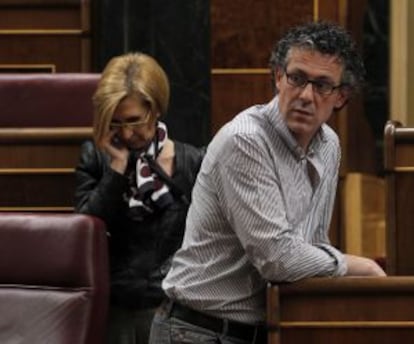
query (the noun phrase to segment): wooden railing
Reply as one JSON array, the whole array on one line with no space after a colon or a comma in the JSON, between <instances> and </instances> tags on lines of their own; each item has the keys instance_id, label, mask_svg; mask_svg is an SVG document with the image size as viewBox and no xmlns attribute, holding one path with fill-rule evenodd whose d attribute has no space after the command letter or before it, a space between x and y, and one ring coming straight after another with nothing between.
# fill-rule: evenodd
<instances>
[{"instance_id":1,"label":"wooden railing","mask_svg":"<svg viewBox=\"0 0 414 344\"><path fill-rule=\"evenodd\" d=\"M397 343L411 343L414 337L414 277L393 276L380 278L372 277L313 278L290 284L269 284L267 291L267 322L269 327L268 338L268 344L293 344L301 343L312 344L331 343L336 344Z\"/></svg>"},{"instance_id":2,"label":"wooden railing","mask_svg":"<svg viewBox=\"0 0 414 344\"><path fill-rule=\"evenodd\" d=\"M385 125L384 142L384 164L386 176L386 225L387 231L386 242L387 272L390 274L401 275L414 275L414 202L412 196L414 189L414 128L403 127L399 122L390 121Z\"/></svg>"}]
</instances>

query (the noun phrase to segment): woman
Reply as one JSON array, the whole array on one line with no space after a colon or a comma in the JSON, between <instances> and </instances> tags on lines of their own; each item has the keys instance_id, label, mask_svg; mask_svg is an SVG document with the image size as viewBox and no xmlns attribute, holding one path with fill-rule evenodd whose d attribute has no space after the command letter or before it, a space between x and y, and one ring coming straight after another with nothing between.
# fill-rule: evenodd
<instances>
[{"instance_id":1,"label":"woman","mask_svg":"<svg viewBox=\"0 0 414 344\"><path fill-rule=\"evenodd\" d=\"M94 215L104 220L110 235L109 242L111 269L111 305L109 315L108 344L147 344L153 313L164 297L160 284L169 268L171 257L180 245L182 240L191 191L202 160L203 150L169 139L166 125L158 119L166 113L169 99L169 85L167 75L154 59L142 53L130 53L112 59L105 68L93 98L95 114L93 126L93 142L89 141L83 144L79 163L76 170L76 181L75 207L77 212Z\"/></svg>"}]
</instances>

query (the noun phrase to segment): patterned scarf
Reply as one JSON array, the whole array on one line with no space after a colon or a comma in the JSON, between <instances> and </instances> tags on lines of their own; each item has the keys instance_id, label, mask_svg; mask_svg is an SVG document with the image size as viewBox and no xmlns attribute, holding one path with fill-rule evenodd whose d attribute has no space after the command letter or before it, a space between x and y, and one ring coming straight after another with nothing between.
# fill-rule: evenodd
<instances>
[{"instance_id":1,"label":"patterned scarf","mask_svg":"<svg viewBox=\"0 0 414 344\"><path fill-rule=\"evenodd\" d=\"M130 188L126 197L129 207L129 217L139 221L143 220L145 216L152 214L157 210L165 208L173 202L173 197L169 188L150 167L148 163L149 159L155 160L163 149L168 137L166 124L158 121L156 133L152 141L145 151L134 154L133 161L137 160L128 175Z\"/></svg>"}]
</instances>

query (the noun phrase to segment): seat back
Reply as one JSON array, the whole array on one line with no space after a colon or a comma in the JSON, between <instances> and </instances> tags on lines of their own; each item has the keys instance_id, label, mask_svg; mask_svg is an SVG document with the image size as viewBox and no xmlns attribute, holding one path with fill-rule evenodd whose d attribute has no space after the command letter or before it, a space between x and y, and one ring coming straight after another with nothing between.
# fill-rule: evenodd
<instances>
[{"instance_id":1,"label":"seat back","mask_svg":"<svg viewBox=\"0 0 414 344\"><path fill-rule=\"evenodd\" d=\"M106 325L109 289L107 242L105 226L101 220L87 215L69 214L25 214L4 213L0 215L0 344L43 344L47 343L60 344L94 344L103 343Z\"/></svg>"},{"instance_id":2,"label":"seat back","mask_svg":"<svg viewBox=\"0 0 414 344\"><path fill-rule=\"evenodd\" d=\"M73 194L75 186L74 169L78 161L81 143L92 136L93 111L92 96L96 89L101 74L95 73L62 73L50 74L36 73L34 74L0 74L0 190L0 211L43 212L72 212ZM42 190L41 194L36 190Z\"/></svg>"},{"instance_id":3,"label":"seat back","mask_svg":"<svg viewBox=\"0 0 414 344\"><path fill-rule=\"evenodd\" d=\"M92 125L92 96L96 88L100 74L96 73L56 73L12 74L0 74L0 102L1 106L0 123L0 128L35 128L72 127L88 127Z\"/></svg>"}]
</instances>

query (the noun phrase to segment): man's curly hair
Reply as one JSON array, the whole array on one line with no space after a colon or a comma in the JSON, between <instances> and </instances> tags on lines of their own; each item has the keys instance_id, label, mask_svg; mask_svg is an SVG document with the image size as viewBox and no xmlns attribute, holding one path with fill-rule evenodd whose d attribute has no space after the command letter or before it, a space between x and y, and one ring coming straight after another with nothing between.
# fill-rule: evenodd
<instances>
[{"instance_id":1,"label":"man's curly hair","mask_svg":"<svg viewBox=\"0 0 414 344\"><path fill-rule=\"evenodd\" d=\"M364 81L365 69L363 62L357 50L355 43L349 34L345 29L333 23L320 21L318 22L313 22L292 28L277 42L273 49L269 63L272 70L272 78L274 78L275 72L278 68L285 69L287 64L289 52L291 48L295 47L313 50L323 54L337 56L339 60L344 66L341 83L345 86L353 89L357 89L361 87Z\"/></svg>"}]
</instances>

